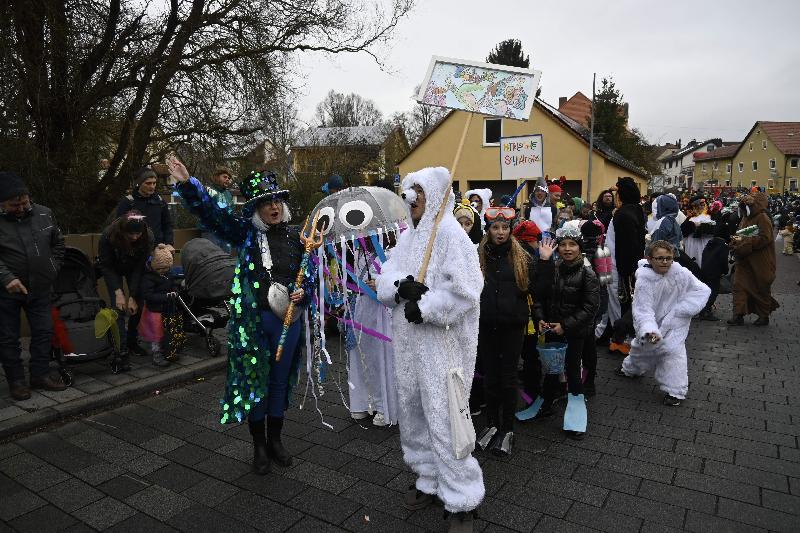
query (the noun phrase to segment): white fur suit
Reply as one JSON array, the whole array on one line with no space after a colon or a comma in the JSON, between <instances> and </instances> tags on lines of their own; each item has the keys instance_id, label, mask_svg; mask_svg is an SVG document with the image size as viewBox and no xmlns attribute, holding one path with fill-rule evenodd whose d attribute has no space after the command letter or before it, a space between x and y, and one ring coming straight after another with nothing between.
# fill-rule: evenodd
<instances>
[{"instance_id":1,"label":"white fur suit","mask_svg":"<svg viewBox=\"0 0 800 533\"><path fill-rule=\"evenodd\" d=\"M687 355L685 345L692 317L704 308L711 290L696 278L689 270L673 262L666 274L660 275L650 268L647 259L638 261L637 278L632 307L636 337L632 343L630 353L623 361L622 368L627 376L641 375L655 368L655 377L662 391L676 398L685 399L688 389L688 378ZM656 333L662 338L655 345L642 337L648 333Z\"/></svg>"},{"instance_id":2,"label":"white fur suit","mask_svg":"<svg viewBox=\"0 0 800 533\"><path fill-rule=\"evenodd\" d=\"M452 214L454 201L448 171L440 167L424 169L406 176L402 183L405 191L418 184L425 191L426 205L424 213L416 228L410 227L401 234L377 281L378 297L387 306L396 308L392 314L395 368L399 400L399 424L404 460L418 476L415 487L422 492L438 496L449 512L471 511L482 502L485 492L481 468L473 456L456 460L451 440L446 375L451 360L461 364L464 376L473 376L476 357L480 298L483 282L476 249ZM429 289L421 298L419 305L423 320L422 324L409 323L404 314L405 299L398 305L395 300L396 289L395 282L411 275L417 277L437 213L445 194L451 195L438 229L425 282ZM468 397L470 381L467 380L465 391Z\"/></svg>"}]
</instances>

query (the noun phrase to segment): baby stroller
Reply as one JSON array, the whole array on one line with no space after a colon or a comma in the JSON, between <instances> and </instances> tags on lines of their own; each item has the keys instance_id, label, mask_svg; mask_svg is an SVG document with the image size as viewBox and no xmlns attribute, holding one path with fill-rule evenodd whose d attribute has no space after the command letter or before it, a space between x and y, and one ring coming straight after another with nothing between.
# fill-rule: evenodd
<instances>
[{"instance_id":1,"label":"baby stroller","mask_svg":"<svg viewBox=\"0 0 800 533\"><path fill-rule=\"evenodd\" d=\"M97 360L112 356L111 368L114 373L119 373L119 353L116 347L110 330L101 338L95 337L95 318L99 311L107 306L99 296L94 266L86 255L79 249L66 246L63 264L54 283L52 301L54 313L60 319L53 329L64 333L73 349L72 353L66 354L60 345L64 343L53 341L52 358L57 363L59 372L64 382L69 386L72 382L72 375L65 365Z\"/></svg>"},{"instance_id":2,"label":"baby stroller","mask_svg":"<svg viewBox=\"0 0 800 533\"><path fill-rule=\"evenodd\" d=\"M223 251L211 241L201 238L195 238L186 243L181 251L181 262L183 269L183 280L182 287L177 298L178 304L184 311L184 328L187 333L202 334L205 338L208 351L211 356L219 356L220 344L213 334L214 329L226 327L230 316L230 309L228 301L232 294L231 287L237 262L235 258Z\"/></svg>"}]
</instances>

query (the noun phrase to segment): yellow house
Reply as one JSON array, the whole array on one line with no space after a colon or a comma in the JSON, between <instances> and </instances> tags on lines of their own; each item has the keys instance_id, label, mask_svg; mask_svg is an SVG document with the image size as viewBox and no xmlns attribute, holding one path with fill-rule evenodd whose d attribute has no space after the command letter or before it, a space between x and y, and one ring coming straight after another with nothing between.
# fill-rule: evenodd
<instances>
[{"instance_id":1,"label":"yellow house","mask_svg":"<svg viewBox=\"0 0 800 533\"><path fill-rule=\"evenodd\" d=\"M741 144L738 143L720 147L708 152L698 152L694 154L694 160L693 183L699 187L703 184L711 186L737 186L732 183L733 167L733 159Z\"/></svg>"},{"instance_id":2,"label":"yellow house","mask_svg":"<svg viewBox=\"0 0 800 533\"><path fill-rule=\"evenodd\" d=\"M564 175L567 180L564 188L570 195L594 200L601 191L614 185L620 177L627 176L634 178L643 194L647 189L647 176L642 170L600 141L596 140L592 157L592 183L587 185L589 130L541 100L537 99L527 122L474 114L470 122L454 181L454 188L463 192L470 189L489 187L496 199L515 190L518 185L514 180L500 180L500 137L542 134L543 150L542 156L544 173L554 180ZM461 135L469 114L462 111L451 111L410 149L399 162L400 176L430 166L443 166L448 168L452 165ZM533 179L517 198L518 206L526 199Z\"/></svg>"},{"instance_id":3,"label":"yellow house","mask_svg":"<svg viewBox=\"0 0 800 533\"><path fill-rule=\"evenodd\" d=\"M756 186L764 188L766 192L776 194L788 191L797 192L800 179L800 122L785 122L757 121L739 147L732 159L732 176L731 181L733 186L749 187Z\"/></svg>"}]
</instances>

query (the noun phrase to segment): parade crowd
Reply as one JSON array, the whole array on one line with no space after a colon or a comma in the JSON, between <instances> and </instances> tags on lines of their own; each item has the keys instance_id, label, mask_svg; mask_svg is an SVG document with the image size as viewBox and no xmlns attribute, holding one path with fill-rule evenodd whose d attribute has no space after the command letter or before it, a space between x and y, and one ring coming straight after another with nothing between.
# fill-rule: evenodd
<instances>
[{"instance_id":1,"label":"parade crowd","mask_svg":"<svg viewBox=\"0 0 800 533\"><path fill-rule=\"evenodd\" d=\"M350 413L359 424L399 425L404 459L417 476L402 502L410 510L441 502L450 519L450 531L472 531L474 512L484 498L483 476L471 446L502 457L514 453L515 426L559 416L568 437L582 440L589 424L586 404L597 392L596 374L598 345L623 356L617 375L633 378L652 372L667 406L679 407L690 391L685 343L692 320L719 321L715 302L720 293L733 293L733 314L725 319L729 327L766 326L778 304L772 296L776 239L782 239L784 255L800 250L800 196L789 194L768 196L764 191L720 189L643 197L635 181L624 177L591 202L567 195L560 182L539 181L524 203L507 196L496 198L488 188L454 195L448 170L437 167L412 173L404 178L400 191L409 211L409 227L368 242L348 259L360 290L333 310L346 351ZM271 173L253 172L238 185L248 202L235 210L230 190L233 172L221 167L204 186L174 157L167 162L184 206L200 218L203 235L237 258L228 335L228 381L222 402L222 423L247 422L253 441L253 471L269 473L271 461L287 467L293 459L281 442L284 415L301 365L300 348L309 332L301 317L317 300L314 276L297 285L297 270L305 268L301 228L291 225L288 196ZM63 390L66 385L49 370L55 316L50 311L50 292L64 254L64 241L51 210L33 202L23 180L11 171L0 174L0 354L13 399L30 398L30 389ZM155 366L167 366L177 355L148 323L159 318L178 283L171 277L174 251L173 225L167 205L156 192L156 173L145 168L136 177L132 193L122 199L100 239L98 265L117 315L123 371L129 368L130 355L149 356ZM30 381L26 380L20 356L20 312L24 310L31 326ZM335 194L346 187L336 175L325 184L324 193ZM293 321L286 318L289 304L299 309ZM468 401L460 411L452 406Z\"/></svg>"}]
</instances>

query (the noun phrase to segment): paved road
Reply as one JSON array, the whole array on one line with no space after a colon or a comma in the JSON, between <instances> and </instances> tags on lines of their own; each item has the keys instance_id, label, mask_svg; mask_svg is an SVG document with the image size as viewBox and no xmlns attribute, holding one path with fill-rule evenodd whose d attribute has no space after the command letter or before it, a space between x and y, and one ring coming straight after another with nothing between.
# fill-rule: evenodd
<instances>
[{"instance_id":1,"label":"paved road","mask_svg":"<svg viewBox=\"0 0 800 533\"><path fill-rule=\"evenodd\" d=\"M589 434L581 443L564 439L556 421L520 426L515 454L505 461L479 453L486 477L487 499L480 509L479 531L709 532L766 531L794 532L800 530L800 376L797 363L800 263L780 256L776 296L782 305L769 328L728 328L722 324L695 323L690 340L690 399L678 408L665 408L652 379L629 381L612 375L620 357L602 352L597 396L591 401ZM397 429L362 428L349 419L332 386L320 404L334 431L323 428L313 408L290 410L285 428L287 446L296 456L295 465L260 478L249 473L250 445L246 427L219 426L217 409L223 376L217 376L0 445L0 529L41 532L59 529L125 531L446 531L440 507L412 513L400 507L401 494L413 479L402 463ZM730 313L730 296L721 298L720 315Z\"/></svg>"}]
</instances>

